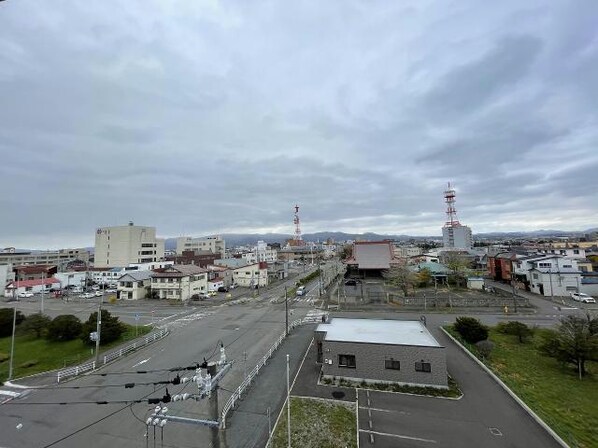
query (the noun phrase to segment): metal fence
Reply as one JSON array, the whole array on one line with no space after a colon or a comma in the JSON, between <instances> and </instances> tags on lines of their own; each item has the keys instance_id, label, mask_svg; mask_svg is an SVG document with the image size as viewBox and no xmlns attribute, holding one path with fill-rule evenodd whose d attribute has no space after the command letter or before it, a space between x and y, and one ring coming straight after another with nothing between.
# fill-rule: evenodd
<instances>
[{"instance_id":1,"label":"metal fence","mask_svg":"<svg viewBox=\"0 0 598 448\"><path fill-rule=\"evenodd\" d=\"M169 332L167 328L160 329L161 330L151 333L127 346L119 349L113 352L108 353L104 355L100 364L104 365L116 359L165 337ZM58 383L67 378L77 376L88 371L96 369L96 361L92 361L61 370L57 372L57 381Z\"/></svg>"},{"instance_id":2,"label":"metal fence","mask_svg":"<svg viewBox=\"0 0 598 448\"><path fill-rule=\"evenodd\" d=\"M226 418L229 411L233 409L236 403L241 397L245 393L246 389L250 386L253 380L258 374L261 368L266 365L267 362L278 348L286 336L285 332L283 332L272 346L253 369L247 375L243 381L233 393L224 406L221 412L220 424L222 429L226 429ZM301 325L309 323L321 323L321 315L316 316L309 316L302 319L298 319L289 324L289 331Z\"/></svg>"}]
</instances>

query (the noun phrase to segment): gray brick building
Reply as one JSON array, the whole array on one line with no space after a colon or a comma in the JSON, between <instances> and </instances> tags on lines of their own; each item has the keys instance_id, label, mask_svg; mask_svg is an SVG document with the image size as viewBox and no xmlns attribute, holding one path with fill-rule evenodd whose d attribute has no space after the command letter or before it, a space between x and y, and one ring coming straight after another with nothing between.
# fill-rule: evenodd
<instances>
[{"instance_id":1,"label":"gray brick building","mask_svg":"<svg viewBox=\"0 0 598 448\"><path fill-rule=\"evenodd\" d=\"M324 378L336 377L361 382L393 383L444 388L448 388L445 349L434 338L421 322L379 319L367 319L333 318L330 322L319 324L314 335L318 353L318 362L322 364L322 373Z\"/></svg>"}]
</instances>

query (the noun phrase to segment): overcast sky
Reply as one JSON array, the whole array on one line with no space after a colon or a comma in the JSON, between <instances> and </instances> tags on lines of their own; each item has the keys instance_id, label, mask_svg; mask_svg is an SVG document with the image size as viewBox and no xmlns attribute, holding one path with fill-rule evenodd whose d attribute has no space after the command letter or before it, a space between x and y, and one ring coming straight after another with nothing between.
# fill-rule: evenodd
<instances>
[{"instance_id":1,"label":"overcast sky","mask_svg":"<svg viewBox=\"0 0 598 448\"><path fill-rule=\"evenodd\" d=\"M581 230L598 225L598 4L597 0L427 1L153 1L8 0L0 4L0 246L47 248L93 245L95 228L128 223L156 226L161 237L232 232L292 232L293 205L300 204L303 233L328 230L440 235L444 219L443 191L449 180L456 186L458 218L475 232L548 229Z\"/></svg>"}]
</instances>

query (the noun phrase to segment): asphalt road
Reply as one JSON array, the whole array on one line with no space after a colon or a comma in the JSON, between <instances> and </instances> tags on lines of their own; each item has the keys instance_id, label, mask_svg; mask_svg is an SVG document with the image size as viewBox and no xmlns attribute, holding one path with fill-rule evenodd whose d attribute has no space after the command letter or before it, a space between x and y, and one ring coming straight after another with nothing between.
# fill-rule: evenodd
<instances>
[{"instance_id":1,"label":"asphalt road","mask_svg":"<svg viewBox=\"0 0 598 448\"><path fill-rule=\"evenodd\" d=\"M172 380L175 374L165 371L143 374L124 373L141 369L152 371L190 365L203 359L216 360L219 355L218 349L220 342L224 343L228 359L235 359L234 366L221 383L219 398L221 408L230 393L242 381L245 367L250 370L267 351L285 328L285 304L271 304L269 298L282 292L285 284L281 284L264 292L261 297L243 304L171 310L160 308L160 316L153 315L159 325L166 325L173 330L167 338L103 368L100 372L106 376L87 375L51 389L33 389L25 396L0 406L0 447L81 447L90 444L94 447L134 446L145 447L147 442L145 421L155 406L144 403L133 404L109 403L116 401L146 399L150 397L162 397L166 391L162 386L140 385L125 389L124 384L129 382L142 383ZM163 431L163 446L190 447L212 447L210 428L169 423ZM169 403L169 415L198 418L211 418L210 403L204 400ZM291 304L291 320L304 316L311 308L305 304ZM182 392L195 392L193 385L172 385L168 387L170 395ZM56 404L56 403L108 401L108 404ZM149 444L154 443L153 430L149 432ZM157 431L157 443L161 446L161 430ZM72 390L71 386L86 387ZM137 312L129 308L126 313Z\"/></svg>"}]
</instances>

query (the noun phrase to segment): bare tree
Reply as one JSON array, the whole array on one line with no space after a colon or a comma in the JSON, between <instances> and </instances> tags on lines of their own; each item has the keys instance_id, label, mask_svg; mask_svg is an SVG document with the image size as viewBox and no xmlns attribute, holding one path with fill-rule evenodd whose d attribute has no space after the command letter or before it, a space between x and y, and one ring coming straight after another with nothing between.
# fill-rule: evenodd
<instances>
[{"instance_id":1,"label":"bare tree","mask_svg":"<svg viewBox=\"0 0 598 448\"><path fill-rule=\"evenodd\" d=\"M404 296L408 295L409 288L413 288L413 286L417 279L416 275L412 272L405 266L395 266L385 271L383 275L387 283L392 286L399 288L403 292Z\"/></svg>"}]
</instances>

